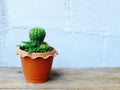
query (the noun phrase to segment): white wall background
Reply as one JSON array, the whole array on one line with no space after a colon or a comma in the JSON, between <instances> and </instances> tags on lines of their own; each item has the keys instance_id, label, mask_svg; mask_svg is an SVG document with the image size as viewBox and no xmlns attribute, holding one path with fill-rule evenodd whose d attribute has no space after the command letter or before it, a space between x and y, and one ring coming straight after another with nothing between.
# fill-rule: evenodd
<instances>
[{"instance_id":1,"label":"white wall background","mask_svg":"<svg viewBox=\"0 0 120 90\"><path fill-rule=\"evenodd\" d=\"M76 68L81 67L119 67L120 65L120 0L0 0L0 51L1 49L0 56L0 66L21 66L19 56L16 55L16 49L17 49L16 45L21 43L21 41L26 40L28 40L28 33L30 28L36 26L40 26L46 29L47 34L45 42L46 40L51 46L55 47L59 54L55 59L54 62L53 67L67 67L72 68L72 67Z\"/></svg>"}]
</instances>

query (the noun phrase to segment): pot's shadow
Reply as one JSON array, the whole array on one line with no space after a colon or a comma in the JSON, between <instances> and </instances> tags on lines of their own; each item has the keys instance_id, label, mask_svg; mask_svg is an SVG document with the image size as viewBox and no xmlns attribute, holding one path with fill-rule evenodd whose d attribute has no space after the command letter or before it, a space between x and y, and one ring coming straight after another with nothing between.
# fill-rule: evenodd
<instances>
[{"instance_id":1,"label":"pot's shadow","mask_svg":"<svg viewBox=\"0 0 120 90\"><path fill-rule=\"evenodd\" d=\"M62 74L56 71L52 70L49 78L50 81L56 80L61 79L59 78L63 75Z\"/></svg>"}]
</instances>

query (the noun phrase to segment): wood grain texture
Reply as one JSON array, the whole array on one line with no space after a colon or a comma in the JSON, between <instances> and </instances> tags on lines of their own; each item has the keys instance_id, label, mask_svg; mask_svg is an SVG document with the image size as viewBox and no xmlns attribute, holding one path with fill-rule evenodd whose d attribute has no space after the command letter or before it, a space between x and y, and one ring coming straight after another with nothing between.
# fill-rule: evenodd
<instances>
[{"instance_id":1,"label":"wood grain texture","mask_svg":"<svg viewBox=\"0 0 120 90\"><path fill-rule=\"evenodd\" d=\"M120 68L82 68L78 69L64 68L53 68L51 74L51 75L48 82L41 84L37 84L27 83L24 79L24 77L21 68L9 67L10 68L4 67L0 68L0 90L34 90L120 90Z\"/></svg>"}]
</instances>

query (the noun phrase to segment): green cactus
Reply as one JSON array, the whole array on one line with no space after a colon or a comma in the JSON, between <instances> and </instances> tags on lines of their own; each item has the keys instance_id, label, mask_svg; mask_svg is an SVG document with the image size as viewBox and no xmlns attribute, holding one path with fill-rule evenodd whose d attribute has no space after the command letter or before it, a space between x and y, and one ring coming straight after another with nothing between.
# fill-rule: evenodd
<instances>
[{"instance_id":1,"label":"green cactus","mask_svg":"<svg viewBox=\"0 0 120 90\"><path fill-rule=\"evenodd\" d=\"M29 36L30 40L34 42L37 42L39 44L43 42L45 37L46 33L44 29L39 27L35 27L35 28L30 29Z\"/></svg>"},{"instance_id":2,"label":"green cactus","mask_svg":"<svg viewBox=\"0 0 120 90\"><path fill-rule=\"evenodd\" d=\"M44 42L45 43L41 43L39 47L41 52L47 52L52 50L52 49L48 44Z\"/></svg>"},{"instance_id":3,"label":"green cactus","mask_svg":"<svg viewBox=\"0 0 120 90\"><path fill-rule=\"evenodd\" d=\"M18 45L20 49L24 50L29 53L36 52L44 53L45 52L49 52L53 50L53 48L52 48L45 42L44 41L44 40L46 33L44 29L39 27L35 27L31 29L30 30L29 35L30 41L24 41L23 40L22 45Z\"/></svg>"}]
</instances>

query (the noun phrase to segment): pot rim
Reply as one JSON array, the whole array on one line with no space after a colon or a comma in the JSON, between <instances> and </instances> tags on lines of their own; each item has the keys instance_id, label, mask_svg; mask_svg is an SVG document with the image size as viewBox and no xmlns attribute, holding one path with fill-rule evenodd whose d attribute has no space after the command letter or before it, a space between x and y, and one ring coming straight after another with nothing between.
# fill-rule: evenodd
<instances>
[{"instance_id":1,"label":"pot rim","mask_svg":"<svg viewBox=\"0 0 120 90\"><path fill-rule=\"evenodd\" d=\"M46 59L50 57L50 56L54 57L59 54L58 53L53 47L53 50L50 52L38 53L32 52L34 53L29 53L23 50L19 49L16 51L16 54L21 56L22 57L30 57L31 59L35 59L39 57L44 58L42 59Z\"/></svg>"}]
</instances>

